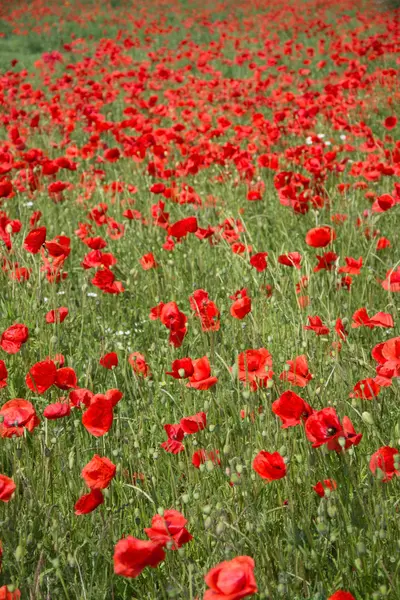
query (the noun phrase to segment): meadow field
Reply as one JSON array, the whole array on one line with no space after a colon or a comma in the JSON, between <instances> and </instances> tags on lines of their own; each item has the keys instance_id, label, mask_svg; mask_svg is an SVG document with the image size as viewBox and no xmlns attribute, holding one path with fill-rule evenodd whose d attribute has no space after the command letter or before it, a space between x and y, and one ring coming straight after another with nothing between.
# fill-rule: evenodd
<instances>
[{"instance_id":1,"label":"meadow field","mask_svg":"<svg viewBox=\"0 0 400 600\"><path fill-rule=\"evenodd\" d=\"M394 4L344 0L238 0L60 1L2 2L0 19L0 600L278 600L400 600L400 10Z\"/></svg>"}]
</instances>

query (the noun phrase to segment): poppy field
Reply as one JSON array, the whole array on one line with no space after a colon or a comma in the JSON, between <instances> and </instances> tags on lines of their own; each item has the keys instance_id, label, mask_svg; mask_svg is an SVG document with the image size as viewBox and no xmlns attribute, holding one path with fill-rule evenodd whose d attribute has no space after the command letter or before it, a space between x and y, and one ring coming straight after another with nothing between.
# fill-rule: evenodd
<instances>
[{"instance_id":1,"label":"poppy field","mask_svg":"<svg viewBox=\"0 0 400 600\"><path fill-rule=\"evenodd\" d=\"M154 0L146 1L11 2L0 11L0 600L242 600L396 600L400 595L400 12L395 5L344 0L291 0L281 5L270 0Z\"/></svg>"}]
</instances>

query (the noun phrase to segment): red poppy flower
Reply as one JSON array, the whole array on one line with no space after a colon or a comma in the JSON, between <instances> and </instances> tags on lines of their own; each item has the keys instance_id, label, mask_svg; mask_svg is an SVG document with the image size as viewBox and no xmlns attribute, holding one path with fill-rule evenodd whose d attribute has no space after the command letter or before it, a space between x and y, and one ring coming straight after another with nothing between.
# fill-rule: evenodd
<instances>
[{"instance_id":1,"label":"red poppy flower","mask_svg":"<svg viewBox=\"0 0 400 600\"><path fill-rule=\"evenodd\" d=\"M118 357L116 353L114 352L110 352L100 358L99 363L99 364L105 368L110 370L118 366Z\"/></svg>"},{"instance_id":2,"label":"red poppy flower","mask_svg":"<svg viewBox=\"0 0 400 600\"><path fill-rule=\"evenodd\" d=\"M79 388L74 390L69 393L69 398L71 405L80 408L82 404L87 407L89 407L92 399L94 396L93 392L85 388Z\"/></svg>"},{"instance_id":3,"label":"red poppy flower","mask_svg":"<svg viewBox=\"0 0 400 600\"><path fill-rule=\"evenodd\" d=\"M183 515L174 509L165 510L162 516L158 514L153 517L150 529L149 527L144 529L146 534L153 542L161 544L163 546L171 543L171 549L176 550L193 539L193 536L189 533L185 527L187 521Z\"/></svg>"},{"instance_id":4,"label":"red poppy flower","mask_svg":"<svg viewBox=\"0 0 400 600\"><path fill-rule=\"evenodd\" d=\"M396 337L390 339L383 343L379 344L372 349L372 356L375 361L379 363L377 370L377 376L375 379L376 383L381 386L391 386L393 377L400 377L400 337Z\"/></svg>"},{"instance_id":5,"label":"red poppy flower","mask_svg":"<svg viewBox=\"0 0 400 600\"><path fill-rule=\"evenodd\" d=\"M335 330L338 336L344 341L345 341L348 335L348 333L345 328L345 327L341 318L337 318L335 325Z\"/></svg>"},{"instance_id":6,"label":"red poppy flower","mask_svg":"<svg viewBox=\"0 0 400 600\"><path fill-rule=\"evenodd\" d=\"M202 331L218 331L220 327L220 313L215 303L209 299L208 293L204 290L200 289L195 291L189 298L190 305L196 316L201 321Z\"/></svg>"},{"instance_id":7,"label":"red poppy flower","mask_svg":"<svg viewBox=\"0 0 400 600\"><path fill-rule=\"evenodd\" d=\"M0 360L0 389L1 389L7 386L7 384L8 372L4 361L2 360Z\"/></svg>"},{"instance_id":8,"label":"red poppy flower","mask_svg":"<svg viewBox=\"0 0 400 600\"><path fill-rule=\"evenodd\" d=\"M339 590L327 599L330 600L356 600L355 598L350 592Z\"/></svg>"},{"instance_id":9,"label":"red poppy flower","mask_svg":"<svg viewBox=\"0 0 400 600\"><path fill-rule=\"evenodd\" d=\"M371 471L375 476L378 470L383 473L383 482L389 482L395 475L400 477L400 459L399 452L397 449L387 446L383 446L376 451L371 457L369 465Z\"/></svg>"},{"instance_id":10,"label":"red poppy flower","mask_svg":"<svg viewBox=\"0 0 400 600\"><path fill-rule=\"evenodd\" d=\"M73 389L77 387L77 377L75 371L70 367L63 367L58 369L57 369L56 373L55 384L58 388L64 390Z\"/></svg>"},{"instance_id":11,"label":"red poppy flower","mask_svg":"<svg viewBox=\"0 0 400 600\"><path fill-rule=\"evenodd\" d=\"M114 294L118 294L124 292L124 289L121 282L115 280L115 275L109 268L105 267L106 268L99 269L92 280L92 284L100 289L105 293Z\"/></svg>"},{"instance_id":12,"label":"red poppy flower","mask_svg":"<svg viewBox=\"0 0 400 600\"><path fill-rule=\"evenodd\" d=\"M98 250L94 250L85 255L84 259L81 263L81 266L86 270L91 268L104 267L109 269L116 264L117 260L112 253L105 253ZM107 272L107 277L111 278L110 276ZM100 275L98 279L99 281Z\"/></svg>"},{"instance_id":13,"label":"red poppy flower","mask_svg":"<svg viewBox=\"0 0 400 600\"><path fill-rule=\"evenodd\" d=\"M150 377L150 368L145 359L144 355L138 352L134 352L129 355L128 361L131 366L133 370L137 375L141 375L144 377Z\"/></svg>"},{"instance_id":14,"label":"red poppy flower","mask_svg":"<svg viewBox=\"0 0 400 600\"><path fill-rule=\"evenodd\" d=\"M237 291L234 295L229 297L234 301L230 309L230 314L235 318L240 320L244 318L251 310L251 298L247 294L247 288L242 289Z\"/></svg>"},{"instance_id":15,"label":"red poppy flower","mask_svg":"<svg viewBox=\"0 0 400 600\"><path fill-rule=\"evenodd\" d=\"M386 117L383 124L386 129L391 130L395 128L397 124L397 117L393 115Z\"/></svg>"},{"instance_id":16,"label":"red poppy flower","mask_svg":"<svg viewBox=\"0 0 400 600\"><path fill-rule=\"evenodd\" d=\"M30 390L39 394L43 394L56 382L57 370L53 360L46 359L46 360L39 362L32 366L25 380L27 385Z\"/></svg>"},{"instance_id":17,"label":"red poppy flower","mask_svg":"<svg viewBox=\"0 0 400 600\"><path fill-rule=\"evenodd\" d=\"M71 242L70 238L67 236L62 235L56 236L53 240L47 241L45 244L47 251L52 258L61 258L66 259L69 255L71 250L70 246Z\"/></svg>"},{"instance_id":18,"label":"red poppy flower","mask_svg":"<svg viewBox=\"0 0 400 600\"><path fill-rule=\"evenodd\" d=\"M380 390L380 386L371 378L367 378L357 382L353 388L353 392L349 394L349 397L354 398L359 398L369 400L371 400L379 395Z\"/></svg>"},{"instance_id":19,"label":"red poppy flower","mask_svg":"<svg viewBox=\"0 0 400 600\"><path fill-rule=\"evenodd\" d=\"M352 284L352 280L353 281L351 276L343 276L339 282L337 284L337 289L344 289L348 291L350 290Z\"/></svg>"},{"instance_id":20,"label":"red poppy flower","mask_svg":"<svg viewBox=\"0 0 400 600\"><path fill-rule=\"evenodd\" d=\"M31 230L25 239L23 245L25 250L30 253L34 254L38 253L45 242L47 232L46 227L39 227L39 228Z\"/></svg>"},{"instance_id":21,"label":"red poppy flower","mask_svg":"<svg viewBox=\"0 0 400 600\"><path fill-rule=\"evenodd\" d=\"M309 404L291 390L286 390L272 405L272 412L282 420L282 428L286 428L298 425L302 422L306 421L309 416L313 413L313 410Z\"/></svg>"},{"instance_id":22,"label":"red poppy flower","mask_svg":"<svg viewBox=\"0 0 400 600\"><path fill-rule=\"evenodd\" d=\"M250 264L259 272L263 272L267 267L267 262L266 257L267 259L268 253L266 252L259 252L261 253L254 254L250 259Z\"/></svg>"},{"instance_id":23,"label":"red poppy flower","mask_svg":"<svg viewBox=\"0 0 400 600\"><path fill-rule=\"evenodd\" d=\"M296 269L300 269L301 267L301 263L302 257L300 253L298 252L291 252L284 255L282 255L278 256L278 263L287 266L291 267L295 267Z\"/></svg>"},{"instance_id":24,"label":"red poppy flower","mask_svg":"<svg viewBox=\"0 0 400 600\"><path fill-rule=\"evenodd\" d=\"M351 257L345 257L346 266L344 267L340 267L338 271L338 273L345 273L351 275L358 275L360 274L363 263L363 259L361 256L358 260Z\"/></svg>"},{"instance_id":25,"label":"red poppy flower","mask_svg":"<svg viewBox=\"0 0 400 600\"><path fill-rule=\"evenodd\" d=\"M336 234L333 228L326 226L321 227L317 227L309 230L306 236L305 240L307 245L317 248L326 246L336 239Z\"/></svg>"},{"instance_id":26,"label":"red poppy flower","mask_svg":"<svg viewBox=\"0 0 400 600\"><path fill-rule=\"evenodd\" d=\"M240 600L249 596L256 594L258 590L254 574L254 562L252 558L248 556L239 556L231 560L222 562L210 570L205 577L205 582L210 589L205 592L204 600Z\"/></svg>"},{"instance_id":27,"label":"red poppy flower","mask_svg":"<svg viewBox=\"0 0 400 600\"><path fill-rule=\"evenodd\" d=\"M254 391L259 387L265 387L269 379L271 379L273 375L273 371L268 369L268 367L272 367L272 357L268 350L264 348L258 349L250 349L239 354L238 359L238 376L239 380L250 385L251 390Z\"/></svg>"},{"instance_id":28,"label":"red poppy flower","mask_svg":"<svg viewBox=\"0 0 400 600\"><path fill-rule=\"evenodd\" d=\"M324 444L327 444L328 449L340 452L344 449L348 449L352 445L358 445L362 438L362 434L356 434L353 425L348 417L343 417L343 425L340 421L334 408L329 407L313 413L307 420L305 426L306 436L312 443L313 448L317 448ZM339 437L344 439L343 448L339 441Z\"/></svg>"},{"instance_id":29,"label":"red poppy flower","mask_svg":"<svg viewBox=\"0 0 400 600\"><path fill-rule=\"evenodd\" d=\"M391 243L389 239L385 237L380 237L377 241L376 246L376 250L379 251L383 250L387 248L391 247Z\"/></svg>"},{"instance_id":30,"label":"red poppy flower","mask_svg":"<svg viewBox=\"0 0 400 600\"><path fill-rule=\"evenodd\" d=\"M154 568L165 559L165 553L162 544L156 542L140 540L131 536L129 536L120 540L116 545L114 551L114 570L115 574L130 578L135 578L148 566Z\"/></svg>"},{"instance_id":31,"label":"red poppy flower","mask_svg":"<svg viewBox=\"0 0 400 600\"><path fill-rule=\"evenodd\" d=\"M178 239L185 237L189 233L194 233L198 230L198 226L196 217L188 217L183 219L176 222L169 226L168 231L168 235L174 237Z\"/></svg>"},{"instance_id":32,"label":"red poppy flower","mask_svg":"<svg viewBox=\"0 0 400 600\"><path fill-rule=\"evenodd\" d=\"M184 450L184 446L180 441L171 439L169 437L169 439L165 441L161 444L161 448L162 448L167 452L173 454L178 454Z\"/></svg>"},{"instance_id":33,"label":"red poppy flower","mask_svg":"<svg viewBox=\"0 0 400 600\"><path fill-rule=\"evenodd\" d=\"M326 479L322 481L324 482L319 481L315 486L313 486L314 491L316 492L318 496L323 497L325 496L325 490L328 489L332 491L337 489L337 484L335 480L330 479Z\"/></svg>"},{"instance_id":34,"label":"red poppy flower","mask_svg":"<svg viewBox=\"0 0 400 600\"><path fill-rule=\"evenodd\" d=\"M0 501L7 503L11 498L16 489L16 486L13 480L5 475L0 474Z\"/></svg>"},{"instance_id":35,"label":"red poppy flower","mask_svg":"<svg viewBox=\"0 0 400 600\"><path fill-rule=\"evenodd\" d=\"M113 422L113 406L111 400L100 394L96 394L92 399L89 407L82 416L82 423L88 432L96 437L100 437L106 434L110 429Z\"/></svg>"},{"instance_id":36,"label":"red poppy flower","mask_svg":"<svg viewBox=\"0 0 400 600\"><path fill-rule=\"evenodd\" d=\"M271 453L264 451L258 453L253 462L253 468L259 476L268 481L278 480L285 477L287 469L283 457L277 452Z\"/></svg>"},{"instance_id":37,"label":"red poppy flower","mask_svg":"<svg viewBox=\"0 0 400 600\"><path fill-rule=\"evenodd\" d=\"M0 436L3 438L9 438L14 436L21 437L24 433L24 428L31 432L39 425L40 421L32 404L24 399L15 398L5 403L0 410L0 416L4 419L0 424Z\"/></svg>"},{"instance_id":38,"label":"red poppy flower","mask_svg":"<svg viewBox=\"0 0 400 600\"><path fill-rule=\"evenodd\" d=\"M59 307L61 308L54 309L50 311L46 314L46 322L50 324L55 323L62 323L68 315L68 311L69 312L67 307Z\"/></svg>"},{"instance_id":39,"label":"red poppy flower","mask_svg":"<svg viewBox=\"0 0 400 600\"><path fill-rule=\"evenodd\" d=\"M200 412L195 415L187 417L181 418L180 424L185 434L193 434L205 429L207 423L206 416L205 412Z\"/></svg>"},{"instance_id":40,"label":"red poppy flower","mask_svg":"<svg viewBox=\"0 0 400 600\"><path fill-rule=\"evenodd\" d=\"M160 319L164 326L170 330L169 342L175 347L180 347L186 334L187 318L185 314L181 312L175 302L170 302L166 304L161 303L157 306L152 308L150 314L150 319L155 320Z\"/></svg>"},{"instance_id":41,"label":"red poppy flower","mask_svg":"<svg viewBox=\"0 0 400 600\"><path fill-rule=\"evenodd\" d=\"M162 194L165 190L165 185L162 183L154 183L150 188L150 192L154 193L155 194Z\"/></svg>"},{"instance_id":42,"label":"red poppy flower","mask_svg":"<svg viewBox=\"0 0 400 600\"><path fill-rule=\"evenodd\" d=\"M110 389L106 391L105 396L107 399L111 401L113 407L115 407L118 403L123 397L123 393L120 390L116 389Z\"/></svg>"},{"instance_id":43,"label":"red poppy flower","mask_svg":"<svg viewBox=\"0 0 400 600\"><path fill-rule=\"evenodd\" d=\"M107 242L101 236L98 236L94 237L85 237L82 242L92 250L97 251L101 250L107 246Z\"/></svg>"},{"instance_id":44,"label":"red poppy flower","mask_svg":"<svg viewBox=\"0 0 400 600\"><path fill-rule=\"evenodd\" d=\"M106 457L100 457L99 455L95 454L88 464L83 468L81 474L87 486L91 489L106 489L109 485L111 481L115 476L116 472L116 466Z\"/></svg>"},{"instance_id":45,"label":"red poppy flower","mask_svg":"<svg viewBox=\"0 0 400 600\"><path fill-rule=\"evenodd\" d=\"M396 205L396 201L394 197L389 194L383 194L377 197L372 206L372 212L377 213L382 213L388 211Z\"/></svg>"},{"instance_id":46,"label":"red poppy flower","mask_svg":"<svg viewBox=\"0 0 400 600\"><path fill-rule=\"evenodd\" d=\"M164 424L164 429L168 436L168 440L162 443L161 446L166 452L174 454L178 454L184 450L184 446L182 443L184 436L184 432L182 426L179 424Z\"/></svg>"},{"instance_id":47,"label":"red poppy flower","mask_svg":"<svg viewBox=\"0 0 400 600\"><path fill-rule=\"evenodd\" d=\"M321 317L317 316L313 317L309 316L308 318L309 324L308 326L303 326L304 331L305 330L310 330L314 331L317 335L325 335L329 333L330 329L322 323Z\"/></svg>"},{"instance_id":48,"label":"red poppy flower","mask_svg":"<svg viewBox=\"0 0 400 600\"><path fill-rule=\"evenodd\" d=\"M219 458L219 451L217 450L208 451L201 449L194 452L192 456L192 463L195 468L199 469L200 465L210 461L214 464L220 465L221 462Z\"/></svg>"},{"instance_id":49,"label":"red poppy flower","mask_svg":"<svg viewBox=\"0 0 400 600\"><path fill-rule=\"evenodd\" d=\"M376 313L373 317L369 317L366 308L359 308L353 315L352 328L357 328L363 326L373 329L376 327L382 327L389 328L394 327L394 323L393 318L390 314L381 312Z\"/></svg>"},{"instance_id":50,"label":"red poppy flower","mask_svg":"<svg viewBox=\"0 0 400 600\"><path fill-rule=\"evenodd\" d=\"M385 280L383 280L382 285L383 289L387 291L394 292L400 292L400 266L398 266L396 270L394 269L387 271Z\"/></svg>"},{"instance_id":51,"label":"red poppy flower","mask_svg":"<svg viewBox=\"0 0 400 600\"><path fill-rule=\"evenodd\" d=\"M0 345L2 349L6 352L10 354L14 354L18 352L23 344L27 341L29 337L29 333L28 329L25 325L21 324L14 324L8 328L2 333L0 341Z\"/></svg>"},{"instance_id":52,"label":"red poppy flower","mask_svg":"<svg viewBox=\"0 0 400 600\"><path fill-rule=\"evenodd\" d=\"M158 267L158 265L152 252L149 253L144 255L139 259L139 261L143 270L147 271L148 270Z\"/></svg>"},{"instance_id":53,"label":"red poppy flower","mask_svg":"<svg viewBox=\"0 0 400 600\"><path fill-rule=\"evenodd\" d=\"M100 505L104 503L104 498L102 493L99 489L95 489L90 491L90 493L84 495L79 498L74 507L75 511L75 515L81 515L88 514L92 512Z\"/></svg>"},{"instance_id":54,"label":"red poppy flower","mask_svg":"<svg viewBox=\"0 0 400 600\"><path fill-rule=\"evenodd\" d=\"M331 271L335 265L337 260L338 256L335 252L330 251L323 254L322 256L318 255L316 256L318 263L316 267L314 267L313 271L316 272L323 270Z\"/></svg>"},{"instance_id":55,"label":"red poppy flower","mask_svg":"<svg viewBox=\"0 0 400 600\"><path fill-rule=\"evenodd\" d=\"M193 374L189 378L189 382L186 387L202 390L207 390L212 387L218 382L218 378L211 375L211 368L207 356L203 357L192 361L193 367Z\"/></svg>"},{"instance_id":56,"label":"red poppy flower","mask_svg":"<svg viewBox=\"0 0 400 600\"><path fill-rule=\"evenodd\" d=\"M117 161L120 157L121 154L119 149L117 148L108 148L104 153L104 159L109 162L113 163Z\"/></svg>"},{"instance_id":57,"label":"red poppy flower","mask_svg":"<svg viewBox=\"0 0 400 600\"><path fill-rule=\"evenodd\" d=\"M247 252L247 253L251 254L252 250L252 246L250 245L246 246L246 245L240 242L236 242L232 244L231 248L233 253L239 255L241 255Z\"/></svg>"},{"instance_id":58,"label":"red poppy flower","mask_svg":"<svg viewBox=\"0 0 400 600\"><path fill-rule=\"evenodd\" d=\"M166 374L171 376L176 379L182 379L187 378L193 375L194 369L192 359L188 357L189 358L184 358L173 361L172 366L172 372L166 372Z\"/></svg>"},{"instance_id":59,"label":"red poppy flower","mask_svg":"<svg viewBox=\"0 0 400 600\"><path fill-rule=\"evenodd\" d=\"M27 400L16 398L5 403L2 407L0 411L3 426L8 427L23 427L35 414L35 410L32 404Z\"/></svg>"},{"instance_id":60,"label":"red poppy flower","mask_svg":"<svg viewBox=\"0 0 400 600\"><path fill-rule=\"evenodd\" d=\"M43 415L46 419L53 420L60 419L58 418L63 418L70 415L71 412L71 408L69 404L65 402L57 402L48 405L44 410Z\"/></svg>"},{"instance_id":61,"label":"red poppy flower","mask_svg":"<svg viewBox=\"0 0 400 600\"><path fill-rule=\"evenodd\" d=\"M308 368L307 358L305 355L301 355L292 360L285 361L289 366L289 370L285 371L280 374L280 381L287 381L295 386L301 387L305 387L313 377Z\"/></svg>"},{"instance_id":62,"label":"red poppy flower","mask_svg":"<svg viewBox=\"0 0 400 600\"><path fill-rule=\"evenodd\" d=\"M4 586L0 587L0 600L20 600L21 596L21 593L19 589L17 589L11 592L5 584Z\"/></svg>"}]
</instances>

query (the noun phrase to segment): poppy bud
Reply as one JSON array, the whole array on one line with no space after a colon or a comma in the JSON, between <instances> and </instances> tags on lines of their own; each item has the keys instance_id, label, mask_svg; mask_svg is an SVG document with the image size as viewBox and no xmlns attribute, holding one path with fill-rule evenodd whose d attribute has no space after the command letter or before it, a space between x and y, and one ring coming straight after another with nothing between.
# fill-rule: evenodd
<instances>
[{"instance_id":1,"label":"poppy bud","mask_svg":"<svg viewBox=\"0 0 400 600\"><path fill-rule=\"evenodd\" d=\"M210 514L212 510L212 507L209 505L205 505L202 509L203 514L207 515L211 515Z\"/></svg>"},{"instance_id":2,"label":"poppy bud","mask_svg":"<svg viewBox=\"0 0 400 600\"><path fill-rule=\"evenodd\" d=\"M379 589L380 594L384 596L388 595L387 594L387 586L385 585L381 585Z\"/></svg>"},{"instance_id":3,"label":"poppy bud","mask_svg":"<svg viewBox=\"0 0 400 600\"><path fill-rule=\"evenodd\" d=\"M335 506L330 504L327 509L327 512L330 518L334 518L337 514L337 510Z\"/></svg>"},{"instance_id":4,"label":"poppy bud","mask_svg":"<svg viewBox=\"0 0 400 600\"><path fill-rule=\"evenodd\" d=\"M183 496L182 494L182 501L185 505L186 504L189 502L190 498L188 494L184 494Z\"/></svg>"},{"instance_id":5,"label":"poppy bud","mask_svg":"<svg viewBox=\"0 0 400 600\"><path fill-rule=\"evenodd\" d=\"M20 544L16 549L15 554L15 558L18 563L22 558L24 553L23 547Z\"/></svg>"},{"instance_id":6,"label":"poppy bud","mask_svg":"<svg viewBox=\"0 0 400 600\"><path fill-rule=\"evenodd\" d=\"M205 464L206 466L206 470L209 472L213 471L214 467L214 465L212 461L211 460L207 460Z\"/></svg>"},{"instance_id":7,"label":"poppy bud","mask_svg":"<svg viewBox=\"0 0 400 600\"><path fill-rule=\"evenodd\" d=\"M366 548L364 543L360 542L356 545L357 554L361 556L362 555L366 553Z\"/></svg>"},{"instance_id":8,"label":"poppy bud","mask_svg":"<svg viewBox=\"0 0 400 600\"><path fill-rule=\"evenodd\" d=\"M318 532L322 535L326 535L328 533L328 529L326 524L324 523L318 523L317 528Z\"/></svg>"},{"instance_id":9,"label":"poppy bud","mask_svg":"<svg viewBox=\"0 0 400 600\"><path fill-rule=\"evenodd\" d=\"M207 517L204 521L204 528L206 529L210 529L210 528L212 524L212 519L209 517Z\"/></svg>"},{"instance_id":10,"label":"poppy bud","mask_svg":"<svg viewBox=\"0 0 400 600\"><path fill-rule=\"evenodd\" d=\"M224 532L225 528L225 525L222 521L218 522L216 529L216 535L220 535Z\"/></svg>"},{"instance_id":11,"label":"poppy bud","mask_svg":"<svg viewBox=\"0 0 400 600\"><path fill-rule=\"evenodd\" d=\"M373 417L369 412L366 411L362 413L362 419L366 424L371 425L371 426L375 424Z\"/></svg>"}]
</instances>

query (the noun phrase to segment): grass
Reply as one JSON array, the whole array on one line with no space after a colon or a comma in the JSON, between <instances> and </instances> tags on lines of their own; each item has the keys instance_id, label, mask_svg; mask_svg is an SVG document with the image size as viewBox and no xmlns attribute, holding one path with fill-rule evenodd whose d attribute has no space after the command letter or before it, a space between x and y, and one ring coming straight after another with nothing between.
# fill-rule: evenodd
<instances>
[{"instance_id":1,"label":"grass","mask_svg":"<svg viewBox=\"0 0 400 600\"><path fill-rule=\"evenodd\" d=\"M268 1L217 6L196 2L136 4L114 2L101 6L71 2L57 5L35 2L3 12L0 23L2 151L2 165L11 157L15 167L3 177L13 182L14 196L1 198L3 212L22 223L10 249L2 247L0 332L17 322L29 327L29 339L15 355L0 351L8 370L7 386L0 390L1 405L16 397L32 402L41 421L33 432L0 441L0 472L12 478L17 488L10 502L0 504L0 534L3 550L0 584L20 589L22 598L136 599L203 598L206 572L220 562L242 555L254 557L258 599L325 600L338 590L349 590L357 600L400 599L399 562L398 477L387 483L369 471L369 457L382 446L399 447L399 377L370 401L349 396L358 380L377 375L371 348L399 334L399 294L382 288L387 270L398 267L399 205L385 212L371 212L373 199L393 192L399 173L397 128L385 129L385 118L399 113L399 85L387 70L398 72L398 14L341 3L293 3L281 8ZM101 394L114 387L123 392L109 433L97 439L82 426L82 409L74 408L69 416L52 422L43 417L44 408L70 393L53 386L42 395L28 389L25 378L34 363L63 353L66 366L74 368L79 386ZM154 515L173 508L184 513L193 541L168 553L164 562L131 580L114 574L113 555L116 543L126 534L143 539ZM317 410L334 406L341 420L346 414L363 437L359 445L341 453L311 447L303 424L283 430L270 405L290 388ZM57 284L47 281L42 254L29 254L23 247L32 211L41 211L48 241L61 234L71 238L71 252L62 267L69 277ZM93 224L93 236L102 236L118 262L112 269L126 290L118 295L105 294L91 283L95 273L80 266L89 249L76 235L79 223ZM104 503L89 515L74 515L75 502L88 491L80 472L96 453L116 464L116 476L104 493ZM324 206L299 215L279 202L275 176L288 170L309 177L312 194L324 197ZM190 234L171 251L163 249L167 231L153 224L151 206L163 199L171 223L194 214L201 228L216 227L213 245ZM237 378L238 353L264 347L272 354L274 376L269 385L253 391ZM208 356L217 386L197 391L166 375L176 358ZM174 300L188 317L187 334L180 349L169 345L167 328L149 318L151 307ZM159 447L167 439L163 427L201 411L207 413L207 428L184 439L185 451L175 456ZM221 312L220 331L204 332L190 307L189 298L197 288L206 290ZM279 452L288 466L285 478L267 483L251 467L259 451ZM305 353L313 378L305 388L294 387L279 378L287 361ZM179 203L150 191L153 183L173 184L191 186L201 203ZM353 313L364 306L371 317L380 310L393 315L394 328L351 328ZM126 228L118 240L87 217L98 203L108 204L108 215ZM327 248L311 248L305 242L306 232L319 225L333 226L338 238ZM230 316L231 296L245 286L252 301L252 311L241 321ZM364 257L361 271L347 290L338 271L348 257ZM42 174L44 160L69 155L77 164L76 172L62 169L54 176ZM227 218L235 220L245 252L236 255L221 226ZM218 449L221 465L207 461L197 470L192 464L193 451ZM127 360L132 352L142 352L151 370L150 378L136 374ZM314 272L316 257L331 249L339 256L332 271ZM278 256L296 250L303 255L300 271L278 264ZM333 349L335 321L341 317L349 333L340 351ZM331 330L320 337L302 327L316 314ZM64 323L46 324L45 313L63 305L70 311ZM327 478L336 480L338 489L319 498L312 486ZM48 185L55 180L71 183L60 202L49 194ZM268 268L259 274L249 263L255 252L268 252ZM259 167L258 156L274 153L280 161L278 171ZM110 371L99 365L100 356L113 351L118 354L119 366ZM160 267L144 271L138 259L152 251ZM18 282L12 276L16 263L31 270L29 280ZM122 156L114 163L103 159L107 147L119 147ZM249 202L246 194L263 182L262 201ZM60 52L62 61L46 63L43 53ZM123 214L130 207L144 218L130 221ZM26 143L24 149L11 138L13 126ZM392 246L377 251L377 239L388 237ZM25 183L34 171L39 180L35 190ZM111 182L124 183L124 192L111 192ZM28 126L35 113L41 114L39 128ZM39 149L43 157L28 160L31 149ZM308 287L295 290L303 276L308 276ZM140 161L129 149L146 149ZM337 213L348 215L343 224L334 221ZM163 169L177 169L173 178L161 173ZM299 297L308 296L309 305L302 308ZM98 123L111 123L107 132Z\"/></svg>"}]
</instances>

